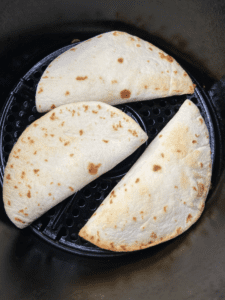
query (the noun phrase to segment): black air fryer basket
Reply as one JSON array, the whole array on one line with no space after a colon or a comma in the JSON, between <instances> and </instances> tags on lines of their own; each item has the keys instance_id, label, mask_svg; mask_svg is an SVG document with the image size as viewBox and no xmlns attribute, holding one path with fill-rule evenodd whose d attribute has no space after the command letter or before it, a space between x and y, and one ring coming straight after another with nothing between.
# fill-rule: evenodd
<instances>
[{"instance_id":1,"label":"black air fryer basket","mask_svg":"<svg viewBox=\"0 0 225 300\"><path fill-rule=\"evenodd\" d=\"M113 169L99 178L89 184L75 194L53 208L33 223L30 227L34 233L54 246L65 250L74 253L90 256L110 257L125 254L103 250L86 241L78 236L79 231L114 187L141 155L149 144L175 114L183 103L187 98L194 102L198 107L204 119L209 130L213 172L211 189L208 196L207 201L209 200L211 195L217 184L222 172L223 166L224 144L222 124L223 124L224 107L223 98L224 89L222 80L214 85L208 93L206 93L195 77L195 73L191 69L184 67L196 86L195 93L191 95L174 96L172 97L129 104L118 105L117 107L134 119L148 135L148 141L129 157ZM70 44L51 53L42 59L37 63L22 77L8 95L3 106L0 121L1 126L0 147L0 178L2 184L4 171L10 151L20 135L31 123L43 115L37 112L35 105L35 94L38 83L44 71L51 61L63 52L74 46L76 44ZM181 61L175 57L180 64L182 65Z\"/></svg>"}]
</instances>

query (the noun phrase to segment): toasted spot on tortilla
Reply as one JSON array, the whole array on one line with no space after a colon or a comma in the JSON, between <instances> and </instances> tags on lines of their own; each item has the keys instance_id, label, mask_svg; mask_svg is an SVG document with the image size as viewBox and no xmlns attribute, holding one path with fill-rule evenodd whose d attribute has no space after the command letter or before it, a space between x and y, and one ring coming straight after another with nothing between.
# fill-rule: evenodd
<instances>
[{"instance_id":1,"label":"toasted spot on tortilla","mask_svg":"<svg viewBox=\"0 0 225 300\"><path fill-rule=\"evenodd\" d=\"M117 83L117 80L112 80L112 82L111 80L112 84Z\"/></svg>"},{"instance_id":2,"label":"toasted spot on tortilla","mask_svg":"<svg viewBox=\"0 0 225 300\"><path fill-rule=\"evenodd\" d=\"M136 131L134 129L133 131L130 129L127 131L130 132L133 136L138 137L138 135Z\"/></svg>"},{"instance_id":3,"label":"toasted spot on tortilla","mask_svg":"<svg viewBox=\"0 0 225 300\"><path fill-rule=\"evenodd\" d=\"M54 137L54 134L50 134L51 137Z\"/></svg>"},{"instance_id":4,"label":"toasted spot on tortilla","mask_svg":"<svg viewBox=\"0 0 225 300\"><path fill-rule=\"evenodd\" d=\"M75 155L74 154L70 154L71 157Z\"/></svg>"},{"instance_id":5,"label":"toasted spot on tortilla","mask_svg":"<svg viewBox=\"0 0 225 300\"><path fill-rule=\"evenodd\" d=\"M51 106L51 109L57 108L56 107L53 103Z\"/></svg>"},{"instance_id":6,"label":"toasted spot on tortilla","mask_svg":"<svg viewBox=\"0 0 225 300\"><path fill-rule=\"evenodd\" d=\"M25 176L25 174L24 170L21 174L21 175L22 180Z\"/></svg>"},{"instance_id":7,"label":"toasted spot on tortilla","mask_svg":"<svg viewBox=\"0 0 225 300\"><path fill-rule=\"evenodd\" d=\"M183 76L186 77L187 75L187 73L184 73Z\"/></svg>"},{"instance_id":8,"label":"toasted spot on tortilla","mask_svg":"<svg viewBox=\"0 0 225 300\"><path fill-rule=\"evenodd\" d=\"M75 48L71 48L70 51L76 51L76 49ZM73 42L73 41L72 40L72 42Z\"/></svg>"},{"instance_id":9,"label":"toasted spot on tortilla","mask_svg":"<svg viewBox=\"0 0 225 300\"><path fill-rule=\"evenodd\" d=\"M203 167L203 163L200 163L200 167L202 168Z\"/></svg>"},{"instance_id":10,"label":"toasted spot on tortilla","mask_svg":"<svg viewBox=\"0 0 225 300\"><path fill-rule=\"evenodd\" d=\"M88 170L89 174L94 175L96 175L98 172L98 168L102 165L100 163L96 165L92 163L89 163L88 168Z\"/></svg>"},{"instance_id":11,"label":"toasted spot on tortilla","mask_svg":"<svg viewBox=\"0 0 225 300\"><path fill-rule=\"evenodd\" d=\"M174 71L175 74L177 74L177 71Z\"/></svg>"},{"instance_id":12,"label":"toasted spot on tortilla","mask_svg":"<svg viewBox=\"0 0 225 300\"><path fill-rule=\"evenodd\" d=\"M103 142L108 143L110 141L106 140L103 140Z\"/></svg>"},{"instance_id":13,"label":"toasted spot on tortilla","mask_svg":"<svg viewBox=\"0 0 225 300\"><path fill-rule=\"evenodd\" d=\"M112 191L110 194L110 197L116 197L115 192L116 191Z\"/></svg>"},{"instance_id":14,"label":"toasted spot on tortilla","mask_svg":"<svg viewBox=\"0 0 225 300\"><path fill-rule=\"evenodd\" d=\"M11 202L9 201L8 200L8 205L11 206Z\"/></svg>"},{"instance_id":15,"label":"toasted spot on tortilla","mask_svg":"<svg viewBox=\"0 0 225 300\"><path fill-rule=\"evenodd\" d=\"M155 90L159 90L161 88L155 88Z\"/></svg>"},{"instance_id":16,"label":"toasted spot on tortilla","mask_svg":"<svg viewBox=\"0 0 225 300\"><path fill-rule=\"evenodd\" d=\"M163 137L161 136L163 135L159 135L159 138Z\"/></svg>"},{"instance_id":17,"label":"toasted spot on tortilla","mask_svg":"<svg viewBox=\"0 0 225 300\"><path fill-rule=\"evenodd\" d=\"M62 184L60 183L56 184L59 186Z\"/></svg>"},{"instance_id":18,"label":"toasted spot on tortilla","mask_svg":"<svg viewBox=\"0 0 225 300\"><path fill-rule=\"evenodd\" d=\"M170 56L168 55L164 55L163 53L159 52L159 55L161 59L166 59L168 62L172 63L174 59Z\"/></svg>"},{"instance_id":19,"label":"toasted spot on tortilla","mask_svg":"<svg viewBox=\"0 0 225 300\"><path fill-rule=\"evenodd\" d=\"M151 61L147 60L148 63Z\"/></svg>"},{"instance_id":20,"label":"toasted spot on tortilla","mask_svg":"<svg viewBox=\"0 0 225 300\"><path fill-rule=\"evenodd\" d=\"M199 118L200 123L203 124L203 119L201 118Z\"/></svg>"},{"instance_id":21,"label":"toasted spot on tortilla","mask_svg":"<svg viewBox=\"0 0 225 300\"><path fill-rule=\"evenodd\" d=\"M122 128L123 127L121 123L121 122L120 120L118 124L113 124L112 126L115 131L119 130L118 129L118 128ZM111 116L112 118L112 115Z\"/></svg>"},{"instance_id":22,"label":"toasted spot on tortilla","mask_svg":"<svg viewBox=\"0 0 225 300\"><path fill-rule=\"evenodd\" d=\"M178 187L179 186L175 186L173 187L177 189Z\"/></svg>"},{"instance_id":23,"label":"toasted spot on tortilla","mask_svg":"<svg viewBox=\"0 0 225 300\"><path fill-rule=\"evenodd\" d=\"M51 196L51 193L50 193L47 195Z\"/></svg>"},{"instance_id":24,"label":"toasted spot on tortilla","mask_svg":"<svg viewBox=\"0 0 225 300\"><path fill-rule=\"evenodd\" d=\"M189 214L186 220L186 222L187 224L190 220L191 222L192 217L192 216L193 215Z\"/></svg>"},{"instance_id":25,"label":"toasted spot on tortilla","mask_svg":"<svg viewBox=\"0 0 225 300\"><path fill-rule=\"evenodd\" d=\"M36 174L41 170L37 169L35 169L33 170L35 174Z\"/></svg>"},{"instance_id":26,"label":"toasted spot on tortilla","mask_svg":"<svg viewBox=\"0 0 225 300\"><path fill-rule=\"evenodd\" d=\"M38 92L38 94L42 93L43 92L43 88L40 88ZM40 108L40 105L39 106Z\"/></svg>"},{"instance_id":27,"label":"toasted spot on tortilla","mask_svg":"<svg viewBox=\"0 0 225 300\"><path fill-rule=\"evenodd\" d=\"M193 144L198 142L195 140L192 141Z\"/></svg>"},{"instance_id":28,"label":"toasted spot on tortilla","mask_svg":"<svg viewBox=\"0 0 225 300\"><path fill-rule=\"evenodd\" d=\"M133 220L136 221L137 220L136 217L133 217Z\"/></svg>"},{"instance_id":29,"label":"toasted spot on tortilla","mask_svg":"<svg viewBox=\"0 0 225 300\"><path fill-rule=\"evenodd\" d=\"M92 110L92 113L97 114L99 112L97 111Z\"/></svg>"},{"instance_id":30,"label":"toasted spot on tortilla","mask_svg":"<svg viewBox=\"0 0 225 300\"><path fill-rule=\"evenodd\" d=\"M98 38L101 38L102 36L103 35L99 35Z\"/></svg>"},{"instance_id":31,"label":"toasted spot on tortilla","mask_svg":"<svg viewBox=\"0 0 225 300\"><path fill-rule=\"evenodd\" d=\"M88 109L88 105L83 105L84 109L84 111L85 113Z\"/></svg>"},{"instance_id":32,"label":"toasted spot on tortilla","mask_svg":"<svg viewBox=\"0 0 225 300\"><path fill-rule=\"evenodd\" d=\"M198 188L198 192L197 197L201 197L203 195L205 187L204 186L202 183L197 183Z\"/></svg>"},{"instance_id":33,"label":"toasted spot on tortilla","mask_svg":"<svg viewBox=\"0 0 225 300\"><path fill-rule=\"evenodd\" d=\"M152 51L154 50L150 47L148 48Z\"/></svg>"},{"instance_id":34,"label":"toasted spot on tortilla","mask_svg":"<svg viewBox=\"0 0 225 300\"><path fill-rule=\"evenodd\" d=\"M49 162L47 161L49 160L45 159L46 162Z\"/></svg>"},{"instance_id":35,"label":"toasted spot on tortilla","mask_svg":"<svg viewBox=\"0 0 225 300\"><path fill-rule=\"evenodd\" d=\"M135 39L133 37L129 37L131 41L135 41Z\"/></svg>"},{"instance_id":36,"label":"toasted spot on tortilla","mask_svg":"<svg viewBox=\"0 0 225 300\"><path fill-rule=\"evenodd\" d=\"M111 198L110 203L111 205L113 202Z\"/></svg>"},{"instance_id":37,"label":"toasted spot on tortilla","mask_svg":"<svg viewBox=\"0 0 225 300\"><path fill-rule=\"evenodd\" d=\"M194 83L193 85L189 86L189 89L187 93L191 93L190 94L194 93L194 90L196 86Z\"/></svg>"},{"instance_id":38,"label":"toasted spot on tortilla","mask_svg":"<svg viewBox=\"0 0 225 300\"><path fill-rule=\"evenodd\" d=\"M83 130L81 130L79 131L80 135L83 135Z\"/></svg>"},{"instance_id":39,"label":"toasted spot on tortilla","mask_svg":"<svg viewBox=\"0 0 225 300\"><path fill-rule=\"evenodd\" d=\"M50 117L51 120L55 120L59 118L57 117L56 116L54 111Z\"/></svg>"},{"instance_id":40,"label":"toasted spot on tortilla","mask_svg":"<svg viewBox=\"0 0 225 300\"><path fill-rule=\"evenodd\" d=\"M135 182L136 183L138 183L140 180L138 177Z\"/></svg>"},{"instance_id":41,"label":"toasted spot on tortilla","mask_svg":"<svg viewBox=\"0 0 225 300\"><path fill-rule=\"evenodd\" d=\"M146 89L149 87L146 85L143 87Z\"/></svg>"},{"instance_id":42,"label":"toasted spot on tortilla","mask_svg":"<svg viewBox=\"0 0 225 300\"><path fill-rule=\"evenodd\" d=\"M155 216L154 219L155 220L158 218Z\"/></svg>"},{"instance_id":43,"label":"toasted spot on tortilla","mask_svg":"<svg viewBox=\"0 0 225 300\"><path fill-rule=\"evenodd\" d=\"M67 90L65 94L66 96L70 94L69 90L68 92Z\"/></svg>"},{"instance_id":44,"label":"toasted spot on tortilla","mask_svg":"<svg viewBox=\"0 0 225 300\"><path fill-rule=\"evenodd\" d=\"M85 80L89 77L85 76L81 77L83 76L78 76L77 75L76 80L80 80L79 81L81 80Z\"/></svg>"},{"instance_id":45,"label":"toasted spot on tortilla","mask_svg":"<svg viewBox=\"0 0 225 300\"><path fill-rule=\"evenodd\" d=\"M13 168L13 164L9 166L11 167L12 168Z\"/></svg>"},{"instance_id":46,"label":"toasted spot on tortilla","mask_svg":"<svg viewBox=\"0 0 225 300\"><path fill-rule=\"evenodd\" d=\"M182 228L180 227L176 230L177 234L181 234L182 232Z\"/></svg>"},{"instance_id":47,"label":"toasted spot on tortilla","mask_svg":"<svg viewBox=\"0 0 225 300\"><path fill-rule=\"evenodd\" d=\"M120 95L122 99L126 99L130 98L131 94L131 92L129 90L125 89L121 91L120 94Z\"/></svg>"},{"instance_id":48,"label":"toasted spot on tortilla","mask_svg":"<svg viewBox=\"0 0 225 300\"><path fill-rule=\"evenodd\" d=\"M157 235L153 232L152 231L151 238L152 238L156 239L157 237Z\"/></svg>"},{"instance_id":49,"label":"toasted spot on tortilla","mask_svg":"<svg viewBox=\"0 0 225 300\"><path fill-rule=\"evenodd\" d=\"M48 78L48 76L44 76L43 78L46 79L44 78Z\"/></svg>"},{"instance_id":50,"label":"toasted spot on tortilla","mask_svg":"<svg viewBox=\"0 0 225 300\"><path fill-rule=\"evenodd\" d=\"M186 202L184 200L183 204L186 205Z\"/></svg>"},{"instance_id":51,"label":"toasted spot on tortilla","mask_svg":"<svg viewBox=\"0 0 225 300\"><path fill-rule=\"evenodd\" d=\"M161 154L161 155L164 159L164 154L162 153Z\"/></svg>"},{"instance_id":52,"label":"toasted spot on tortilla","mask_svg":"<svg viewBox=\"0 0 225 300\"><path fill-rule=\"evenodd\" d=\"M64 146L66 146L70 144L70 142L68 141L64 143Z\"/></svg>"},{"instance_id":53,"label":"toasted spot on tortilla","mask_svg":"<svg viewBox=\"0 0 225 300\"><path fill-rule=\"evenodd\" d=\"M27 194L27 197L30 198L31 198L31 194L30 189Z\"/></svg>"},{"instance_id":54,"label":"toasted spot on tortilla","mask_svg":"<svg viewBox=\"0 0 225 300\"><path fill-rule=\"evenodd\" d=\"M39 125L36 123L34 123L33 126L36 127Z\"/></svg>"},{"instance_id":55,"label":"toasted spot on tortilla","mask_svg":"<svg viewBox=\"0 0 225 300\"><path fill-rule=\"evenodd\" d=\"M15 186L13 187L16 189L19 187Z\"/></svg>"},{"instance_id":56,"label":"toasted spot on tortilla","mask_svg":"<svg viewBox=\"0 0 225 300\"><path fill-rule=\"evenodd\" d=\"M75 190L71 187L68 188L72 191L73 191Z\"/></svg>"},{"instance_id":57,"label":"toasted spot on tortilla","mask_svg":"<svg viewBox=\"0 0 225 300\"><path fill-rule=\"evenodd\" d=\"M196 187L193 187L193 190L197 191Z\"/></svg>"},{"instance_id":58,"label":"toasted spot on tortilla","mask_svg":"<svg viewBox=\"0 0 225 300\"><path fill-rule=\"evenodd\" d=\"M24 224L25 222L20 219L16 217L14 219L19 222Z\"/></svg>"},{"instance_id":59,"label":"toasted spot on tortilla","mask_svg":"<svg viewBox=\"0 0 225 300\"><path fill-rule=\"evenodd\" d=\"M161 170L162 169L161 166L157 165L154 165L153 168L154 173L155 172Z\"/></svg>"},{"instance_id":60,"label":"toasted spot on tortilla","mask_svg":"<svg viewBox=\"0 0 225 300\"><path fill-rule=\"evenodd\" d=\"M121 245L120 247L125 251L126 250L126 246Z\"/></svg>"},{"instance_id":61,"label":"toasted spot on tortilla","mask_svg":"<svg viewBox=\"0 0 225 300\"><path fill-rule=\"evenodd\" d=\"M10 174L9 174L5 177L9 180L11 180Z\"/></svg>"},{"instance_id":62,"label":"toasted spot on tortilla","mask_svg":"<svg viewBox=\"0 0 225 300\"><path fill-rule=\"evenodd\" d=\"M118 61L119 63L123 63L123 58L119 58Z\"/></svg>"},{"instance_id":63,"label":"toasted spot on tortilla","mask_svg":"<svg viewBox=\"0 0 225 300\"><path fill-rule=\"evenodd\" d=\"M167 210L167 206L164 206L164 212L168 211Z\"/></svg>"},{"instance_id":64,"label":"toasted spot on tortilla","mask_svg":"<svg viewBox=\"0 0 225 300\"><path fill-rule=\"evenodd\" d=\"M97 106L100 110L102 108L101 105L97 105Z\"/></svg>"},{"instance_id":65,"label":"toasted spot on tortilla","mask_svg":"<svg viewBox=\"0 0 225 300\"><path fill-rule=\"evenodd\" d=\"M113 33L114 36L118 36L119 34L120 33L116 31L114 32Z\"/></svg>"}]
</instances>

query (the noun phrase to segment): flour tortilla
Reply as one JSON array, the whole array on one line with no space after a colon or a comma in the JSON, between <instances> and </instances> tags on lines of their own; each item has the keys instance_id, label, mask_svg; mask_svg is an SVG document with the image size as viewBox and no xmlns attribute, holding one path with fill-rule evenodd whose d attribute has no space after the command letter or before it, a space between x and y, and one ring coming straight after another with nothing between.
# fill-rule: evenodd
<instances>
[{"instance_id":1,"label":"flour tortilla","mask_svg":"<svg viewBox=\"0 0 225 300\"><path fill-rule=\"evenodd\" d=\"M176 61L170 56L150 43L139 38L123 32L114 31L106 33L100 35L81 43L62 54L51 63L45 71L38 85L36 93L36 106L39 112L49 111L50 109L67 103L83 101L101 101L113 105L129 102L159 98L175 95L190 94L194 93L194 86L192 81L188 75Z\"/></svg>"},{"instance_id":2,"label":"flour tortilla","mask_svg":"<svg viewBox=\"0 0 225 300\"><path fill-rule=\"evenodd\" d=\"M8 216L15 225L20 228L24 228L48 210L98 177L111 169L131 154L142 144L147 140L147 135L135 121L120 110L100 102L86 102L65 105L55 109L42 117L29 126L23 133L11 151L5 170L3 188L3 197L5 209Z\"/></svg>"},{"instance_id":3,"label":"flour tortilla","mask_svg":"<svg viewBox=\"0 0 225 300\"><path fill-rule=\"evenodd\" d=\"M121 181L116 186L89 220L79 233L81 237L102 248L114 251L132 251L147 248L169 240L181 234L197 221L203 211L205 202L209 189L211 179L212 165L208 131L204 121L197 107L191 101L186 100L179 111L158 135L148 147L144 153Z\"/></svg>"}]
</instances>

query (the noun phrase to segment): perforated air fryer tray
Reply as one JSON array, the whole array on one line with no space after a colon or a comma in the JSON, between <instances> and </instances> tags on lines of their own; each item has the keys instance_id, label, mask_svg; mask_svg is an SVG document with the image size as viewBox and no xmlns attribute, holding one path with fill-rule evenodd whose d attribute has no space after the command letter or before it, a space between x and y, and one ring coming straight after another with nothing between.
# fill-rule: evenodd
<instances>
[{"instance_id":1,"label":"perforated air fryer tray","mask_svg":"<svg viewBox=\"0 0 225 300\"><path fill-rule=\"evenodd\" d=\"M79 231L118 182L126 173L158 133L176 113L182 104L187 98L193 101L199 108L208 128L210 135L210 143L212 155L213 169L215 164L216 146L216 142L213 117L213 111L209 99L193 76L188 72L194 82L197 86L193 95L176 96L168 98L140 102L116 106L121 110L133 118L144 129L150 139L133 154L115 168L89 184L81 190L58 205L37 220L30 226L33 231L42 238L54 245L70 252L91 256L104 256L108 257L125 254L103 250L87 242L78 236ZM2 184L4 171L10 151L20 135L31 123L43 115L37 112L35 105L35 94L36 88L42 74L51 61L63 52L76 45L72 44L56 51L43 59L38 63L22 78L11 92L3 107L2 114L0 121L1 126L0 147L0 168L1 182ZM213 175L212 182L215 178L215 175Z\"/></svg>"}]
</instances>

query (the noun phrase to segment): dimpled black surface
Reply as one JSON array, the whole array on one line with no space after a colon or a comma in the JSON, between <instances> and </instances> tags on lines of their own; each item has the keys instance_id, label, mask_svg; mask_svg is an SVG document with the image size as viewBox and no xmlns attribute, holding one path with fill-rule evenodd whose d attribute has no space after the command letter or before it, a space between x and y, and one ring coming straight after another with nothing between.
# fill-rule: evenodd
<instances>
[{"instance_id":1,"label":"dimpled black surface","mask_svg":"<svg viewBox=\"0 0 225 300\"><path fill-rule=\"evenodd\" d=\"M79 231L114 187L136 161L144 151L148 145L175 114L179 109L182 104L187 98L194 102L198 107L205 121L209 131L213 165L215 161L216 146L214 129L212 115L207 99L198 83L192 78L197 87L193 95L185 95L121 105L116 106L134 119L148 135L148 141L129 157L122 162L112 170L102 176L89 184L81 190L53 208L37 220L31 226L32 230L42 238L54 245L70 252L91 256L104 256L109 257L123 254L103 250L91 244L78 236ZM63 52L76 44L73 44L62 48L47 56L38 63L22 78L11 92L3 108L1 120L0 154L1 174L1 181L2 181L5 168L10 151L20 135L31 123L43 115L37 112L35 104L35 94L38 82L44 71L51 61Z\"/></svg>"}]
</instances>

